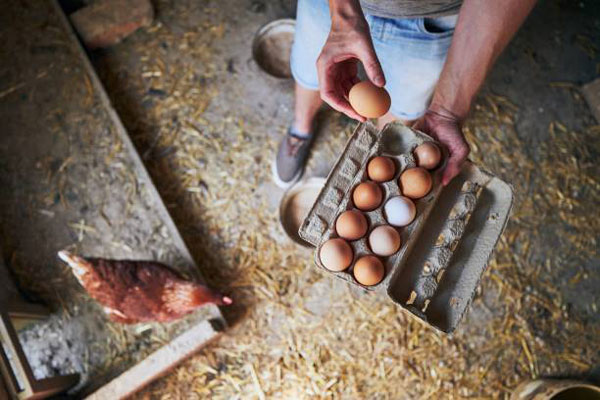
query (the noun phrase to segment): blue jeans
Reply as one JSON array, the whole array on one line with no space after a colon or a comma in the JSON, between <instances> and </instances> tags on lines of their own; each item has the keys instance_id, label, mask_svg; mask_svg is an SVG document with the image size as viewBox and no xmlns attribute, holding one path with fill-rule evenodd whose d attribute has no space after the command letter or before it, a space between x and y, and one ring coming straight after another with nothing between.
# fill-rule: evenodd
<instances>
[{"instance_id":1,"label":"blue jeans","mask_svg":"<svg viewBox=\"0 0 600 400\"><path fill-rule=\"evenodd\" d=\"M457 15L434 18L391 19L365 14L369 26L375 51L382 66L386 79L386 87L392 99L390 112L395 116L404 120L414 120L423 115L427 109L447 55L457 19ZM318 90L318 80L316 62L329 34L331 22L329 9L327 0L298 0L295 37L291 55L291 70L296 82L307 89Z\"/></svg>"}]
</instances>

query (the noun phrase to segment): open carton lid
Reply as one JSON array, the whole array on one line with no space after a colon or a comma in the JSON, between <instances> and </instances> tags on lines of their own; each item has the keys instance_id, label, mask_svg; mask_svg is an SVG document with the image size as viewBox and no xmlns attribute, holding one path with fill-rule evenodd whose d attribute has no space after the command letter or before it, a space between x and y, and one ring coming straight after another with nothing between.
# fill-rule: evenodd
<instances>
[{"instance_id":1,"label":"open carton lid","mask_svg":"<svg viewBox=\"0 0 600 400\"><path fill-rule=\"evenodd\" d=\"M318 255L321 244L333 237L337 237L334 226L338 215L348 209L354 208L351 199L352 189L361 182L367 180L366 165L373 156L384 155L394 160L397 168L395 178L381 184L384 195L383 203L375 210L364 213L369 223L369 232L378 225L387 224L382 207L390 197L401 195L397 180L402 171L416 165L412 152L416 146L426 141L434 141L429 136L398 123L387 124L380 132L369 122L357 127L327 178L324 186L299 230L300 237L315 246L315 264L322 269L351 284L360 286L379 295L387 297L433 327L447 333L452 333L460 321L472 299L493 250L507 223L513 201L512 188L505 182L467 161L462 171L446 188L441 185L441 175L448 154L442 147L443 157L439 167L431 171L434 186L428 195L415 201L418 215L411 224L399 229L403 244L397 253L389 257L380 257L386 269L385 279L375 286L363 287L352 276L352 265L347 271L335 272L327 270L321 263ZM363 255L372 254L367 243L368 235L350 243L354 253L354 260Z\"/></svg>"}]
</instances>

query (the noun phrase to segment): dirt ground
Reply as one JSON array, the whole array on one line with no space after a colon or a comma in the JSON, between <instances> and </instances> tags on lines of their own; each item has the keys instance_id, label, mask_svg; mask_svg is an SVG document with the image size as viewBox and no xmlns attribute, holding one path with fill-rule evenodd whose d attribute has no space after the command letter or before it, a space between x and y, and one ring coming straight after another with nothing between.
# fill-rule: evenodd
<instances>
[{"instance_id":1,"label":"dirt ground","mask_svg":"<svg viewBox=\"0 0 600 400\"><path fill-rule=\"evenodd\" d=\"M433 331L388 301L349 288L346 284L318 272L312 263L312 250L297 247L286 238L276 216L282 192L270 180L270 166L278 141L292 117L293 82L267 77L252 60L250 46L254 33L263 24L278 17L294 17L293 1L229 0L219 1L155 0L156 21L115 47L90 54L115 106L208 282L231 293L236 305L225 310L232 326L227 335L140 393L139 398L474 398L504 398L522 381L542 376L570 376L597 380L600 373L600 264L597 249L599 237L600 171L600 132L577 88L600 74L600 5L594 1L542 0L494 69L464 129L473 151L471 158L515 186L516 201L513 215L468 314L452 337ZM356 123L326 108L319 116L318 135L306 176L325 176ZM102 157L113 154L101 145L110 135L98 136L86 121L97 114L70 115L81 120L81 128ZM65 168L66 153L44 159L50 169L65 171L81 182L79 158ZM60 41L34 47L39 58L63 46ZM52 214L31 210L23 217L33 223ZM60 225L72 242L77 240L77 229L67 228L77 220ZM152 218L136 217L142 233L161 234L142 225ZM83 78L77 85L64 84L64 90L86 91ZM23 178L44 180L43 169L33 176L10 170ZM77 212L93 214L99 205L94 202ZM73 132L66 131L55 137L67 143ZM64 126L59 112L48 123ZM40 43L50 39L37 24ZM19 214L5 213L16 228ZM71 71L58 69L50 71L66 78ZM57 105L74 106L59 97ZM127 174L127 166L110 172ZM4 119L10 123L16 118L7 112ZM74 303L65 310L81 312ZM9 129L18 138L18 124ZM4 68L0 77L13 77ZM58 299L58 293L48 293L46 297ZM36 123L24 117L18 123ZM128 250L114 247L115 254Z\"/></svg>"},{"instance_id":2,"label":"dirt ground","mask_svg":"<svg viewBox=\"0 0 600 400\"><path fill-rule=\"evenodd\" d=\"M277 209L282 193L270 180L270 166L278 140L291 120L293 83L265 76L252 61L250 48L253 35L261 25L275 18L294 16L293 2L234 1L158 1L156 22L113 48L91 54L94 64L182 232L210 282L229 289L238 304L227 311L232 327L226 336L139 394L138 398L378 398L505 398L519 382L542 376L597 378L600 361L600 269L597 247L600 231L597 210L600 199L598 122L593 120L577 88L599 75L600 5L592 1L541 1L492 72L464 129L473 149L472 158L515 186L515 210L466 319L453 336L445 336L419 323L387 301L348 288L344 283L320 274L312 264L310 250L299 248L288 241L278 223ZM318 136L306 176L325 176L355 124L327 108L319 115Z\"/></svg>"}]
</instances>

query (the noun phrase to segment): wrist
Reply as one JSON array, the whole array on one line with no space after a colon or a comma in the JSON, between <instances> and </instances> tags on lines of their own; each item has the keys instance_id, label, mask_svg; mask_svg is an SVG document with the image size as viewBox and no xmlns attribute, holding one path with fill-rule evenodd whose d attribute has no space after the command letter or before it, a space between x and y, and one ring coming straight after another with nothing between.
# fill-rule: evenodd
<instances>
[{"instance_id":1,"label":"wrist","mask_svg":"<svg viewBox=\"0 0 600 400\"><path fill-rule=\"evenodd\" d=\"M332 28L347 29L354 29L362 24L366 23L362 10L358 1L356 0L329 0L332 25Z\"/></svg>"},{"instance_id":2,"label":"wrist","mask_svg":"<svg viewBox=\"0 0 600 400\"><path fill-rule=\"evenodd\" d=\"M428 110L445 118L454 120L461 123L467 116L471 106L472 96L444 96L443 94L436 92L433 97Z\"/></svg>"}]
</instances>

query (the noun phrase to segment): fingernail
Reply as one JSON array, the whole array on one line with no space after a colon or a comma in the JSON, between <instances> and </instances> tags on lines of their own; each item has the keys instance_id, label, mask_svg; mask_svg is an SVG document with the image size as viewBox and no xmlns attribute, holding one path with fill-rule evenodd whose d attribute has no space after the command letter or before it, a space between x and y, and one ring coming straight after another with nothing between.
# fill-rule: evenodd
<instances>
[{"instance_id":1,"label":"fingernail","mask_svg":"<svg viewBox=\"0 0 600 400\"><path fill-rule=\"evenodd\" d=\"M374 82L376 85L383 86L385 82L382 76L376 76L375 78L375 82Z\"/></svg>"}]
</instances>

